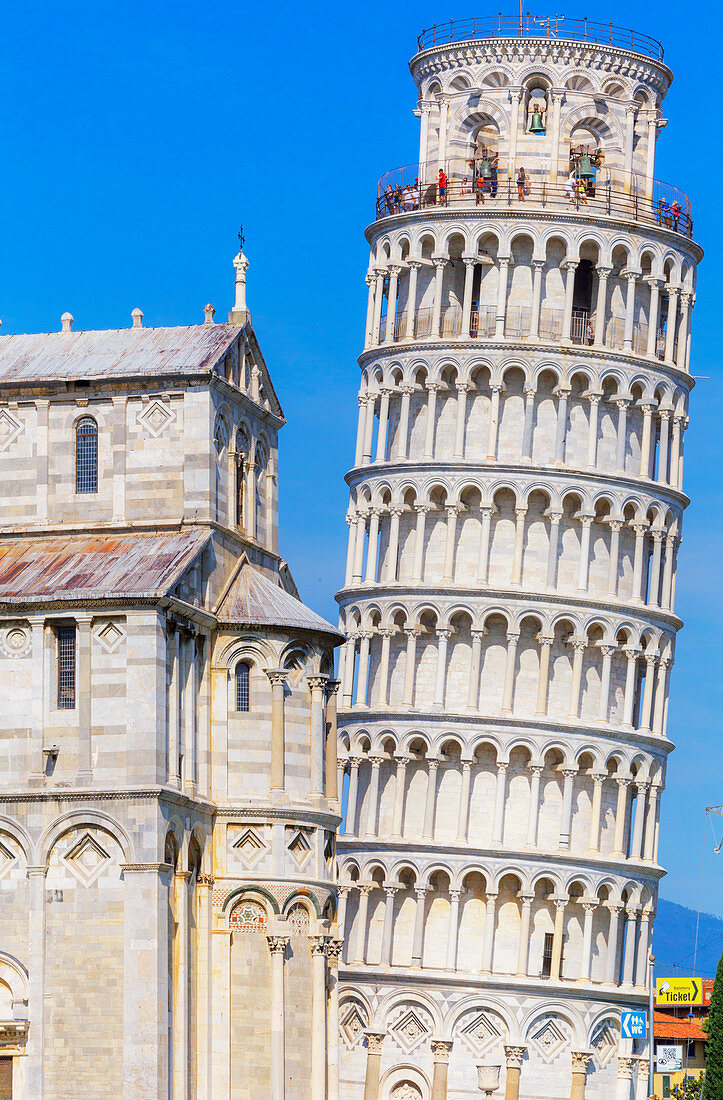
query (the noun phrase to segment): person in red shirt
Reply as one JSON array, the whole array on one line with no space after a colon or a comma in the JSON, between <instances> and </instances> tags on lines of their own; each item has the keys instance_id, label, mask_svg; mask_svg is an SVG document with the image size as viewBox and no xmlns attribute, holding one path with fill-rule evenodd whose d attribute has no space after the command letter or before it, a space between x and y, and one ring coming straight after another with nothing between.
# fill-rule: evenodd
<instances>
[{"instance_id":1,"label":"person in red shirt","mask_svg":"<svg viewBox=\"0 0 723 1100\"><path fill-rule=\"evenodd\" d=\"M446 197L447 182L445 172L440 168L438 176L438 184L439 200L440 204L444 204Z\"/></svg>"}]
</instances>

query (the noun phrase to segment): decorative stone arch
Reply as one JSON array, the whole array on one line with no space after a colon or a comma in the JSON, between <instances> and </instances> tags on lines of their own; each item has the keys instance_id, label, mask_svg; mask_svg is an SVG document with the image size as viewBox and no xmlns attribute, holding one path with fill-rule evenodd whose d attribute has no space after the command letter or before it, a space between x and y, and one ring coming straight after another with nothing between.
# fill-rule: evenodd
<instances>
[{"instance_id":1,"label":"decorative stone arch","mask_svg":"<svg viewBox=\"0 0 723 1100\"><path fill-rule=\"evenodd\" d=\"M413 235L413 248L408 259L420 259L422 256L422 249L425 240L431 237L432 245L432 253L438 252L438 231L436 226L432 223L427 223L421 226L416 226Z\"/></svg>"},{"instance_id":2,"label":"decorative stone arch","mask_svg":"<svg viewBox=\"0 0 723 1100\"><path fill-rule=\"evenodd\" d=\"M11 818L4 815L0 815L0 834L6 834L8 838L12 839L20 847L22 855L28 865L34 865L36 861L36 853L34 843L26 829L18 822Z\"/></svg>"},{"instance_id":3,"label":"decorative stone arch","mask_svg":"<svg viewBox=\"0 0 723 1100\"><path fill-rule=\"evenodd\" d=\"M571 140L573 131L577 125L591 123L588 128L594 133L593 127L597 128L599 136L604 140L610 139L612 143L607 146L608 151L620 153L624 147L624 136L619 122L612 112L606 112L606 117L602 118L596 112L595 104L586 103L572 109L567 114L563 113L561 120L561 143L566 146Z\"/></svg>"},{"instance_id":4,"label":"decorative stone arch","mask_svg":"<svg viewBox=\"0 0 723 1100\"><path fill-rule=\"evenodd\" d=\"M425 758L429 758L431 753L432 740L427 733L417 730L412 730L405 733L401 736L401 751L407 754L410 750L410 746L414 741L421 740L425 746Z\"/></svg>"},{"instance_id":5,"label":"decorative stone arch","mask_svg":"<svg viewBox=\"0 0 723 1100\"><path fill-rule=\"evenodd\" d=\"M599 746L591 743L586 743L575 748L572 760L575 766L579 768L579 761L584 755L588 755L592 757L595 768L600 769L604 766L604 759L601 750Z\"/></svg>"},{"instance_id":6,"label":"decorative stone arch","mask_svg":"<svg viewBox=\"0 0 723 1100\"><path fill-rule=\"evenodd\" d=\"M76 827L94 826L109 834L121 848L125 862L130 863L135 862L135 851L131 837L117 820L103 811L87 808L65 812L46 828L38 841L37 849L40 866L47 866L50 855L55 846L67 832Z\"/></svg>"},{"instance_id":7,"label":"decorative stone arch","mask_svg":"<svg viewBox=\"0 0 723 1100\"><path fill-rule=\"evenodd\" d=\"M571 1030L570 1049L581 1049L587 1034L587 1030L581 1015L575 1006L568 1001L550 1000L550 1001L536 1004L525 1013L520 1024L520 1030L525 1042L531 1037L535 1024L546 1016L559 1017L566 1021Z\"/></svg>"},{"instance_id":8,"label":"decorative stone arch","mask_svg":"<svg viewBox=\"0 0 723 1100\"><path fill-rule=\"evenodd\" d=\"M530 891L534 893L537 886L542 880L547 880L553 883L555 894L560 893L562 886L561 871L555 868L541 868L540 870L534 871L527 876L527 884Z\"/></svg>"},{"instance_id":9,"label":"decorative stone arch","mask_svg":"<svg viewBox=\"0 0 723 1100\"><path fill-rule=\"evenodd\" d=\"M222 906L222 913L226 914L227 922L235 906L246 899L246 895L250 895L249 899L258 902L270 913L275 916L280 915L280 905L269 889L258 884L248 883L233 889L227 894Z\"/></svg>"},{"instance_id":10,"label":"decorative stone arch","mask_svg":"<svg viewBox=\"0 0 723 1100\"><path fill-rule=\"evenodd\" d=\"M572 746L566 743L559 738L553 736L543 742L539 748L539 762L542 763L549 752L553 750L560 752L563 757L563 766L569 768L573 752Z\"/></svg>"},{"instance_id":11,"label":"decorative stone arch","mask_svg":"<svg viewBox=\"0 0 723 1100\"><path fill-rule=\"evenodd\" d=\"M26 1006L29 998L29 975L24 965L12 955L0 950L0 980L9 988L13 1004L21 1004Z\"/></svg>"},{"instance_id":12,"label":"decorative stone arch","mask_svg":"<svg viewBox=\"0 0 723 1100\"><path fill-rule=\"evenodd\" d=\"M424 864L420 869L420 876L421 884L427 887L431 885L431 877L437 873L444 873L449 879L450 888L454 888L454 884L457 873L452 863L445 864L442 859L437 858L428 863Z\"/></svg>"},{"instance_id":13,"label":"decorative stone arch","mask_svg":"<svg viewBox=\"0 0 723 1100\"><path fill-rule=\"evenodd\" d=\"M473 737L469 742L470 754L474 755L479 748L484 745L490 745L495 749L497 761L501 761L505 750L499 735L486 732Z\"/></svg>"},{"instance_id":14,"label":"decorative stone arch","mask_svg":"<svg viewBox=\"0 0 723 1100\"><path fill-rule=\"evenodd\" d=\"M388 870L384 861L378 856L374 855L369 857L362 865L362 880L368 882L372 881L372 877L375 870L381 870L383 874L386 883Z\"/></svg>"},{"instance_id":15,"label":"decorative stone arch","mask_svg":"<svg viewBox=\"0 0 723 1100\"><path fill-rule=\"evenodd\" d=\"M442 1010L433 997L418 989L410 990L401 990L397 988L392 990L380 999L377 1011L376 1018L380 1025L380 1030L386 1030L388 1025L389 1017L400 1004L417 1001L433 1018L433 1034L442 1035L443 1021Z\"/></svg>"},{"instance_id":16,"label":"decorative stone arch","mask_svg":"<svg viewBox=\"0 0 723 1100\"><path fill-rule=\"evenodd\" d=\"M307 909L310 918L322 919L323 907L321 903L314 892L305 887L297 887L289 896L284 903L282 909L282 915L287 917L291 908L295 905L302 905Z\"/></svg>"},{"instance_id":17,"label":"decorative stone arch","mask_svg":"<svg viewBox=\"0 0 723 1100\"><path fill-rule=\"evenodd\" d=\"M377 755L382 755L385 751L383 747L384 743L391 741L394 743L394 752L399 752L399 737L397 733L391 729L387 728L375 734L372 741L372 754Z\"/></svg>"},{"instance_id":18,"label":"decorative stone arch","mask_svg":"<svg viewBox=\"0 0 723 1100\"><path fill-rule=\"evenodd\" d=\"M388 1070L381 1078L379 1095L382 1100L429 1100L431 1093L431 1084L427 1076L418 1066L410 1064L400 1064Z\"/></svg>"},{"instance_id":19,"label":"decorative stone arch","mask_svg":"<svg viewBox=\"0 0 723 1100\"><path fill-rule=\"evenodd\" d=\"M458 146L468 149L472 134L479 130L488 120L497 127L498 141L504 140L507 136L509 127L507 115L500 105L492 99L486 96L479 96L474 106L470 107L469 103L461 103L450 117L450 135L449 146L450 150Z\"/></svg>"},{"instance_id":20,"label":"decorative stone arch","mask_svg":"<svg viewBox=\"0 0 723 1100\"><path fill-rule=\"evenodd\" d=\"M342 986L339 992L339 1009L340 1031L342 1040L349 1050L363 1042L364 1032L370 1025L373 1019L373 1010L365 993L352 986Z\"/></svg>"},{"instance_id":21,"label":"decorative stone arch","mask_svg":"<svg viewBox=\"0 0 723 1100\"><path fill-rule=\"evenodd\" d=\"M508 876L516 878L519 882L519 892L524 893L530 883L530 876L528 870L519 865L509 864L505 864L490 870L490 874L488 878L489 885L492 885L495 892L499 893L500 885L503 879Z\"/></svg>"}]
</instances>

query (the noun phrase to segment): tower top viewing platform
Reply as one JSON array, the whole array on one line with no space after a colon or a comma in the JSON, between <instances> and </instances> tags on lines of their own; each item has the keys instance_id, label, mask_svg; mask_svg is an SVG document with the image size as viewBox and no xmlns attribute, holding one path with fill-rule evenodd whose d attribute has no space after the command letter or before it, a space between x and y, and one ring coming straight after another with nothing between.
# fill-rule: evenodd
<instances>
[{"instance_id":1,"label":"tower top viewing platform","mask_svg":"<svg viewBox=\"0 0 723 1100\"><path fill-rule=\"evenodd\" d=\"M447 44L479 39L533 39L570 41L610 46L642 55L663 63L664 53L662 44L649 36L629 29L616 27L611 23L598 23L586 19L572 19L565 16L552 16L548 18L533 18L527 13L521 19L516 17L476 17L460 20L451 20L423 29L418 38L419 52Z\"/></svg>"}]
</instances>

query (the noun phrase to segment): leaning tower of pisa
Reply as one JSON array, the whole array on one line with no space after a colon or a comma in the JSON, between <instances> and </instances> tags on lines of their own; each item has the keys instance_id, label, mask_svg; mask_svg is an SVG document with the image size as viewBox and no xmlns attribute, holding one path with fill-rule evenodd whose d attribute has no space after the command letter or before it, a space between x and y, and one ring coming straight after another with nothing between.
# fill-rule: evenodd
<instances>
[{"instance_id":1,"label":"leaning tower of pisa","mask_svg":"<svg viewBox=\"0 0 723 1100\"><path fill-rule=\"evenodd\" d=\"M621 1035L621 1011L645 1007L650 940L661 868L657 861L658 822L668 754L667 701L678 620L674 609L676 558L681 537L683 440L688 421L690 319L699 251L686 195L655 179L655 148L671 77L659 42L626 30L558 17L541 23L470 20L425 30L410 65L421 132L418 162L383 176L369 229L368 302L355 462L349 475L349 547L345 583L338 597L345 634L339 745L346 786L346 828L339 845L340 905L346 947L340 974L340 1095L351 1100L454 1100L483 1095L530 1100L648 1096L648 1042Z\"/></svg>"}]
</instances>

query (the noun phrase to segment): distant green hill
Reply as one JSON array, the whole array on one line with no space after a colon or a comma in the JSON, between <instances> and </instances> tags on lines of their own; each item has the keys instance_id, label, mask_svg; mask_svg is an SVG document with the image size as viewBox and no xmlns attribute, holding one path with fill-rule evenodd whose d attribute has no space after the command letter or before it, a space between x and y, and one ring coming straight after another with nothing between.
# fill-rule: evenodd
<instances>
[{"instance_id":1,"label":"distant green hill","mask_svg":"<svg viewBox=\"0 0 723 1100\"><path fill-rule=\"evenodd\" d=\"M695 971L693 967L694 959L697 915L695 911L675 903L659 898L654 928L653 949L656 960L656 976L660 977L675 974L686 976L714 977L719 958L723 952L723 919L709 914L701 913L698 931L698 947Z\"/></svg>"}]
</instances>

